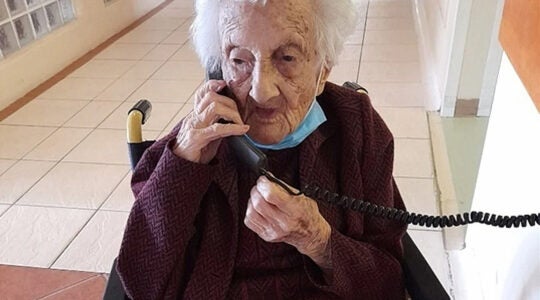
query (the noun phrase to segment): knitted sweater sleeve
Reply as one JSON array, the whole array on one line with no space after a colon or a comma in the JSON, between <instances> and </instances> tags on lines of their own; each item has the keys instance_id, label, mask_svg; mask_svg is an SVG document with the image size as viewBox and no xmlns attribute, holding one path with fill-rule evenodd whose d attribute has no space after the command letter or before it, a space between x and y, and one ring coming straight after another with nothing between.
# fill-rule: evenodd
<instances>
[{"instance_id":1,"label":"knitted sweater sleeve","mask_svg":"<svg viewBox=\"0 0 540 300\"><path fill-rule=\"evenodd\" d=\"M135 201L128 220L117 263L117 269L127 294L132 299L162 299L169 291L165 290L170 287L169 281L182 279L182 275L174 274L174 266L183 264L187 246L195 231L194 222L203 196L211 182L212 166L193 163L178 157L172 152L171 147L176 135L176 130L148 148L134 171L132 179L132 189L135 196Z\"/></svg>"},{"instance_id":2,"label":"knitted sweater sleeve","mask_svg":"<svg viewBox=\"0 0 540 300\"><path fill-rule=\"evenodd\" d=\"M312 281L321 289L343 299L404 299L405 293L400 261L402 257L402 250L401 239L405 232L406 225L396 222L370 216L350 211L343 211L345 224L343 228L332 228L330 242L333 271L329 281L323 281L317 266L307 260L307 271ZM355 175L347 177L348 191L361 190L359 194L351 196L380 205L404 209L404 205L392 175L394 150L393 143L393 138L382 120L369 103L369 99L364 99L368 104L362 112L362 123L358 139L363 140L357 158L360 166Z\"/></svg>"}]
</instances>

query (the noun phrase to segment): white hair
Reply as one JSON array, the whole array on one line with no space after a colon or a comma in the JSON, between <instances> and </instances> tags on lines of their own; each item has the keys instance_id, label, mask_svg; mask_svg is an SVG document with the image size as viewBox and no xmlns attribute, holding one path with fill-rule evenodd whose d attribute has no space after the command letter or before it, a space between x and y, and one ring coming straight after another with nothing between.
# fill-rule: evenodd
<instances>
[{"instance_id":1,"label":"white hair","mask_svg":"<svg viewBox=\"0 0 540 300\"><path fill-rule=\"evenodd\" d=\"M327 67L331 68L336 64L337 59L343 48L346 39L355 29L357 22L357 10L351 0L304 0L312 2L315 18L314 30L315 34L316 46L319 54L325 61ZM198 55L202 65L210 71L215 71L220 67L221 61L221 48L219 24L220 3L225 0L195 0L195 7L196 15L191 28L192 40L195 50ZM235 1L246 1L263 5L266 5L267 0L232 0Z\"/></svg>"}]
</instances>

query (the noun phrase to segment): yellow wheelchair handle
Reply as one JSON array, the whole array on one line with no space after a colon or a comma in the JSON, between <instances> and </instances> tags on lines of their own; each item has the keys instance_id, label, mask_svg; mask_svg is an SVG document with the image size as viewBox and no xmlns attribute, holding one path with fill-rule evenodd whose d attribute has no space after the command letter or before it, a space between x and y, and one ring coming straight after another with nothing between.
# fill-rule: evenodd
<instances>
[{"instance_id":1,"label":"yellow wheelchair handle","mask_svg":"<svg viewBox=\"0 0 540 300\"><path fill-rule=\"evenodd\" d=\"M137 102L130 110L128 113L127 124L127 139L128 143L139 143L143 141L142 136L142 126L149 119L152 108L151 104L147 99L142 99Z\"/></svg>"}]
</instances>

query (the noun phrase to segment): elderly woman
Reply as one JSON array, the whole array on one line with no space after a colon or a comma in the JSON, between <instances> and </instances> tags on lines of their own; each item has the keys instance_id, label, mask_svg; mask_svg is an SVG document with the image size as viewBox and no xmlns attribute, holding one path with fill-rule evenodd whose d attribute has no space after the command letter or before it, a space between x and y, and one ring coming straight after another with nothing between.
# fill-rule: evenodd
<instances>
[{"instance_id":1,"label":"elderly woman","mask_svg":"<svg viewBox=\"0 0 540 300\"><path fill-rule=\"evenodd\" d=\"M352 2L344 0L269 0L263 1L201 0L196 3L197 16L192 27L194 44L203 64L211 70L222 70L223 80L208 80L197 92L193 111L168 135L148 149L133 174L132 186L136 199L126 229L117 268L129 297L137 299L399 299L405 296L400 263L402 253L400 241L405 229L404 225L337 208L302 195L292 195L264 176L258 176L236 161L225 138L244 134L268 156L269 171L292 187L313 183L330 190L390 207L405 208L392 177L393 138L367 97L326 81L347 36L356 22Z\"/></svg>"}]
</instances>

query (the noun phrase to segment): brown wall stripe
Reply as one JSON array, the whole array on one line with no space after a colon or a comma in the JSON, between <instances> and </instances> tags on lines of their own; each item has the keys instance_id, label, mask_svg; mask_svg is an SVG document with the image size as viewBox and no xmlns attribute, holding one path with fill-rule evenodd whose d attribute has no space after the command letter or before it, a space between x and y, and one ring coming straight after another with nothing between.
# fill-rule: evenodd
<instances>
[{"instance_id":1,"label":"brown wall stripe","mask_svg":"<svg viewBox=\"0 0 540 300\"><path fill-rule=\"evenodd\" d=\"M34 99L48 89L88 62L94 57L117 40L153 16L169 4L174 0L165 0L164 2L119 32L115 34L95 48L91 50L87 53L69 65L35 88L28 92L28 93L0 111L0 122Z\"/></svg>"}]
</instances>

